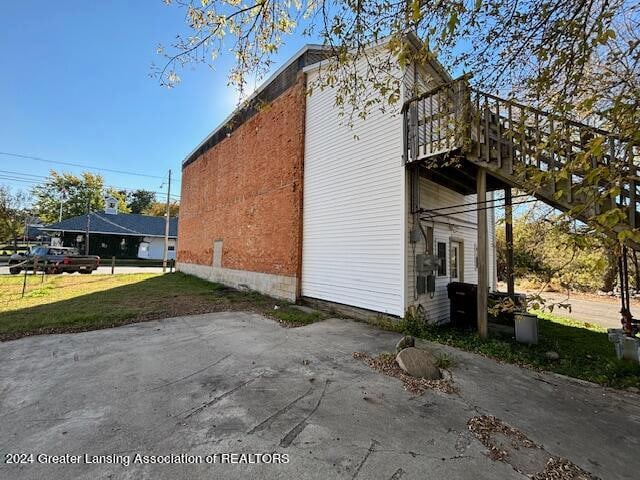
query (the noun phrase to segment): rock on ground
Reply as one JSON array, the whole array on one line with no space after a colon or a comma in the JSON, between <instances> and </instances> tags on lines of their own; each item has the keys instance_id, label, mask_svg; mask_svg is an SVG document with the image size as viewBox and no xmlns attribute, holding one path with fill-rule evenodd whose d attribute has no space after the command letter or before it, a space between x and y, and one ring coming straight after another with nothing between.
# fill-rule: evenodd
<instances>
[{"instance_id":1,"label":"rock on ground","mask_svg":"<svg viewBox=\"0 0 640 480\"><path fill-rule=\"evenodd\" d=\"M401 368L410 375L419 378L432 379L438 379L442 377L439 369L436 365L436 359L430 352L413 347L409 347L404 349L397 354L396 361Z\"/></svg>"},{"instance_id":2,"label":"rock on ground","mask_svg":"<svg viewBox=\"0 0 640 480\"><path fill-rule=\"evenodd\" d=\"M414 337L410 336L404 336L397 342L396 347L396 353L399 353L404 349L415 346L415 341Z\"/></svg>"},{"instance_id":3,"label":"rock on ground","mask_svg":"<svg viewBox=\"0 0 640 480\"><path fill-rule=\"evenodd\" d=\"M560 354L554 351L547 351L545 354L545 356L548 360L552 361L556 361L560 359Z\"/></svg>"}]
</instances>

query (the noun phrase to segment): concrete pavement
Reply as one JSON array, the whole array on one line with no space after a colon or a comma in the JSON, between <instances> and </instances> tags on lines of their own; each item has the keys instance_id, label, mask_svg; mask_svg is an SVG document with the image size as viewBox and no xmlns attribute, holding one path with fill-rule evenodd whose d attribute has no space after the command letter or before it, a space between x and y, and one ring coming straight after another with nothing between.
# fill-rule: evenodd
<instances>
[{"instance_id":1,"label":"concrete pavement","mask_svg":"<svg viewBox=\"0 0 640 480\"><path fill-rule=\"evenodd\" d=\"M621 328L620 316L620 299L616 297L604 297L596 299L581 295L571 295L568 299L566 294L545 292L540 295L548 302L556 302L569 303L571 306L571 311L557 307L554 311L555 314L583 322L590 323L607 328ZM633 300L631 307L632 312L636 316L640 315L640 302Z\"/></svg>"},{"instance_id":2,"label":"concrete pavement","mask_svg":"<svg viewBox=\"0 0 640 480\"><path fill-rule=\"evenodd\" d=\"M0 464L0 479L210 479L215 478L324 479L525 479L508 463L489 459L486 448L468 431L467 420L481 414L493 415L517 428L551 454L564 457L600 478L635 479L640 471L640 457L634 454L640 447L640 395L615 391L553 375L537 373L443 346L421 344L450 354L458 363L451 371L458 395L429 391L417 397L406 392L398 379L382 375L351 356L356 350L374 354L391 350L399 336L348 320L332 319L301 328L285 328L259 315L233 312L170 319L78 334L36 336L0 344L0 453L25 453L133 456L137 453L146 455L236 453L276 453L289 456L287 464L86 464Z\"/></svg>"}]
</instances>

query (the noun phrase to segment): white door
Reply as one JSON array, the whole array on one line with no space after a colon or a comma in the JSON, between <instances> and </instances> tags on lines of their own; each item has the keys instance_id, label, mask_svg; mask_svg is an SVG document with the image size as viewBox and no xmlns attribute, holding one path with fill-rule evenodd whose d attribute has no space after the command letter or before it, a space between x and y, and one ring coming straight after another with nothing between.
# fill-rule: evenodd
<instances>
[{"instance_id":1,"label":"white door","mask_svg":"<svg viewBox=\"0 0 640 480\"><path fill-rule=\"evenodd\" d=\"M463 282L463 254L462 256L463 249L462 242L456 241L450 241L450 278L452 282Z\"/></svg>"}]
</instances>

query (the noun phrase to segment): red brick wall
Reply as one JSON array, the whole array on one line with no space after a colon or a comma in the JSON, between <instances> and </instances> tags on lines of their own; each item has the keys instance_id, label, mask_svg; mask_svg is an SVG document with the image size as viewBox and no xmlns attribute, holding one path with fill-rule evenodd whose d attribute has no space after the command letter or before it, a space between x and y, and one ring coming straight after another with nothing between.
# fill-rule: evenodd
<instances>
[{"instance_id":1,"label":"red brick wall","mask_svg":"<svg viewBox=\"0 0 640 480\"><path fill-rule=\"evenodd\" d=\"M230 135L183 169L177 261L212 266L214 240L223 239L222 267L281 275L299 277L301 252L302 192L302 172L304 149L305 82L301 73L296 83L288 90L239 127Z\"/></svg>"}]
</instances>

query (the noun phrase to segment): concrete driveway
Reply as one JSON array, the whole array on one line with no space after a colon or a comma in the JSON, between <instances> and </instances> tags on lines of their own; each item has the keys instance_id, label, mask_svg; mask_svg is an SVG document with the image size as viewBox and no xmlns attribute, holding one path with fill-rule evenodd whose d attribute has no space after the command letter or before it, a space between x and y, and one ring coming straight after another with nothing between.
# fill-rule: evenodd
<instances>
[{"instance_id":1,"label":"concrete driveway","mask_svg":"<svg viewBox=\"0 0 640 480\"><path fill-rule=\"evenodd\" d=\"M391 350L398 336L356 322L333 319L302 328L288 329L256 314L218 313L144 323L79 334L38 336L0 344L0 452L0 478L23 479L211 479L215 478L390 479L525 479L509 463L490 459L486 448L468 431L467 420L478 415L493 415L521 431L550 454L566 458L600 478L636 479L640 470L640 395L613 391L552 375L540 374L437 345L458 360L451 373L459 394L426 391L421 397L407 393L398 379L380 374L352 356L354 350L375 353ZM241 463L189 464L119 464L42 464L51 457L34 457L34 463L4 465L5 453L64 455L110 455L115 461L140 455L200 455L232 453L288 455L288 463Z\"/></svg>"}]
</instances>

